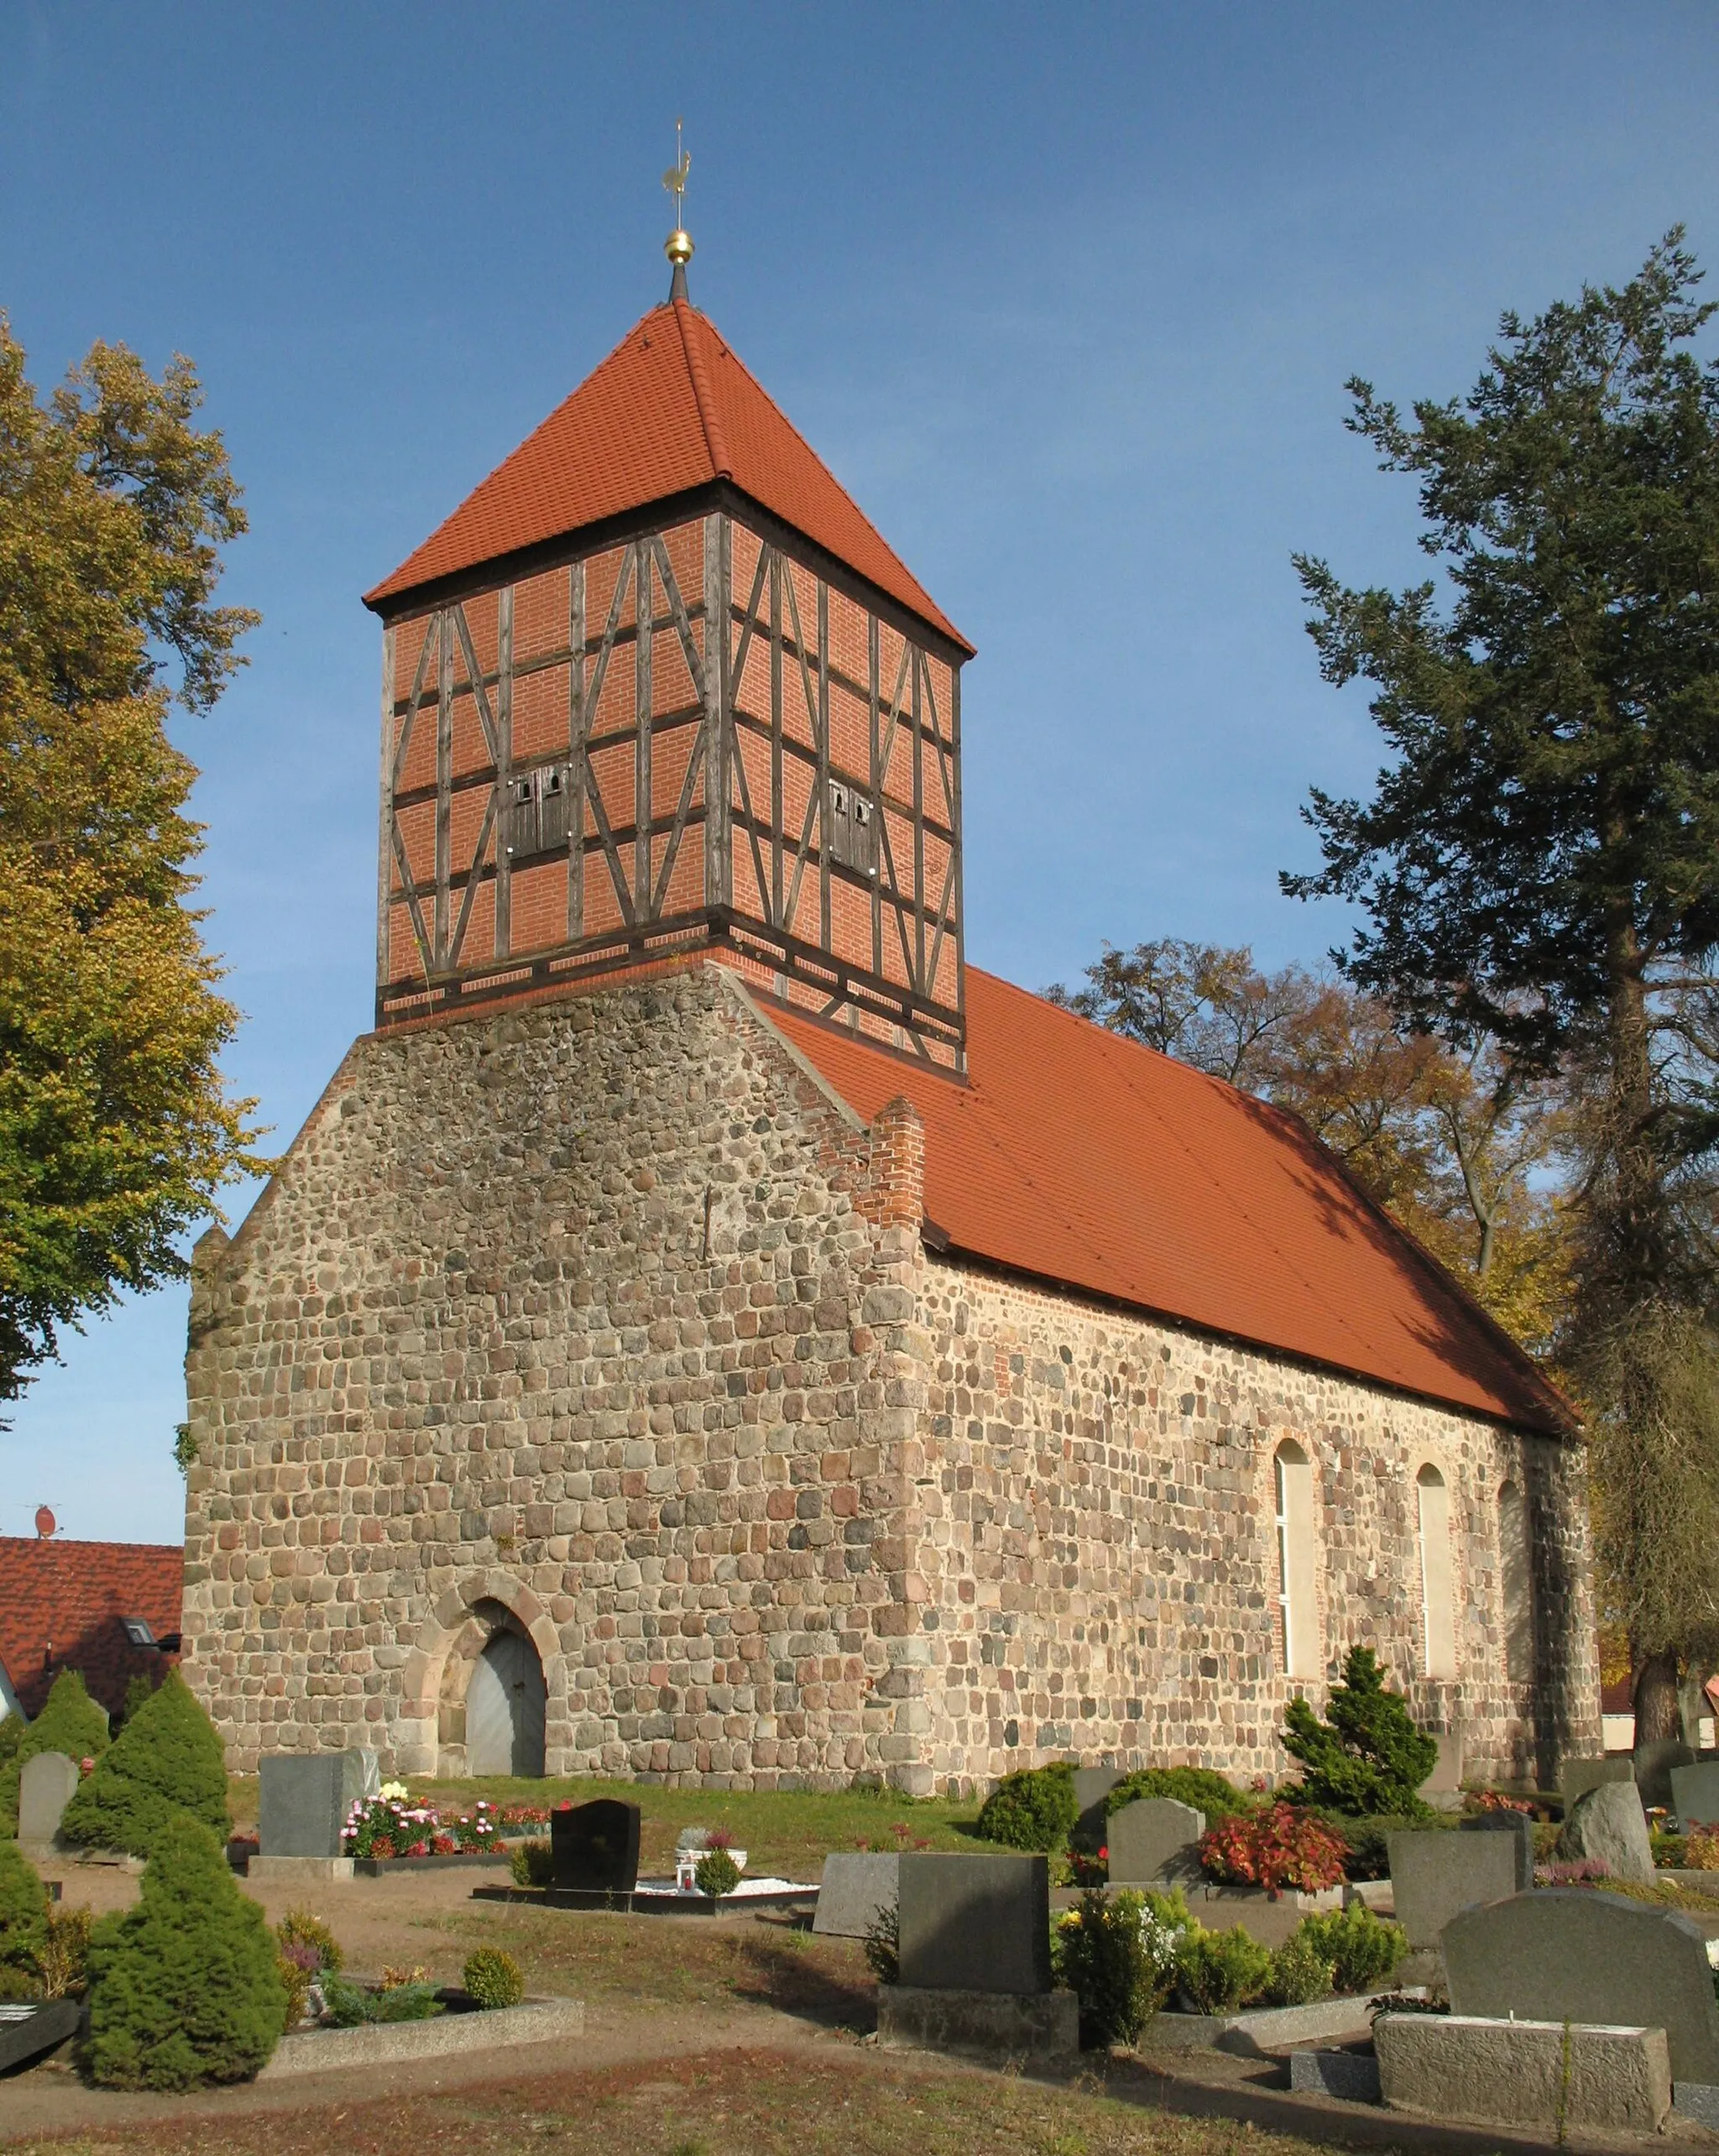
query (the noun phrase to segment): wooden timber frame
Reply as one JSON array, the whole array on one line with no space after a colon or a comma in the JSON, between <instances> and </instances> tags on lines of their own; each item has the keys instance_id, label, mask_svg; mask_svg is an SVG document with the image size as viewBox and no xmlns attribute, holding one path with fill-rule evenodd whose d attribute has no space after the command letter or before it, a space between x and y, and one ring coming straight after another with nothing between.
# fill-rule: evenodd
<instances>
[{"instance_id":1,"label":"wooden timber frame","mask_svg":"<svg viewBox=\"0 0 1719 2156\"><path fill-rule=\"evenodd\" d=\"M650 511L630 529L603 528L394 599L384 615L376 1016L378 1030L585 982L703 948L730 956L782 998L917 1057L964 1068L959 686L964 650L724 483ZM565 869L565 910L551 936L515 927L509 814L515 791L558 762L570 787L567 835L550 854ZM557 666L567 672L567 733L552 754L514 758L515 693L531 673ZM555 568L568 575L566 642L515 660L515 593L529 579ZM861 675L838 666L829 624L833 591L864 610L866 657ZM691 698L667 711L654 707L652 653L661 634L672 636L691 685ZM830 714L833 686L867 713L867 743L859 759L833 752ZM683 596L666 540L696 519L702 543L702 593ZM482 762L455 770L455 705L468 697L482 734ZM494 663L481 665L467 608L479 594L496 601ZM607 606L588 607L588 565L620 555ZM395 676L396 636L420 620L426 628L410 681ZM865 848L832 827L831 803L848 798L870 833ZM617 723L603 692L621 669L631 673L630 716ZM415 740L434 728L434 775L407 782ZM652 781L677 745L687 751L671 803ZM494 947L474 947L473 911L489 890ZM768 699L741 690L760 650L768 655ZM750 573L734 577L736 532L745 540ZM617 786L615 752L624 752L631 784ZM688 848L703 867L689 891Z\"/></svg>"}]
</instances>

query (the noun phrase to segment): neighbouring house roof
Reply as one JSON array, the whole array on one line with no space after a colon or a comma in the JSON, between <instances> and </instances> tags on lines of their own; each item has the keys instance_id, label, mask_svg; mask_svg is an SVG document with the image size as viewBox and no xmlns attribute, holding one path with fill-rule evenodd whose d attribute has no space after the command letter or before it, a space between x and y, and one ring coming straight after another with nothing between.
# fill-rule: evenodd
<instances>
[{"instance_id":1,"label":"neighbouring house roof","mask_svg":"<svg viewBox=\"0 0 1719 2156\"><path fill-rule=\"evenodd\" d=\"M925 1209L929 1228L956 1253L1529 1428L1563 1433L1573 1427L1571 1411L1532 1363L1426 1252L1374 1205L1298 1118L972 968L966 972L969 1076L966 1083L781 1007L771 1016L842 1098L868 1122L893 1097L906 1094L925 1125Z\"/></svg>"},{"instance_id":2,"label":"neighbouring house roof","mask_svg":"<svg viewBox=\"0 0 1719 2156\"><path fill-rule=\"evenodd\" d=\"M55 1676L65 1667L81 1671L91 1695L113 1715L122 1710L129 1678L140 1670L157 1676L168 1658L154 1647L132 1645L122 1620L141 1618L158 1641L177 1637L180 1630L184 1563L181 1547L72 1540L56 1537L0 1537L0 1662L27 1716L39 1713Z\"/></svg>"},{"instance_id":3,"label":"neighbouring house roof","mask_svg":"<svg viewBox=\"0 0 1719 2156\"><path fill-rule=\"evenodd\" d=\"M586 380L390 575L365 595L366 603L381 611L420 587L716 482L724 480L969 654L971 648L703 315L682 300L651 310Z\"/></svg>"}]
</instances>

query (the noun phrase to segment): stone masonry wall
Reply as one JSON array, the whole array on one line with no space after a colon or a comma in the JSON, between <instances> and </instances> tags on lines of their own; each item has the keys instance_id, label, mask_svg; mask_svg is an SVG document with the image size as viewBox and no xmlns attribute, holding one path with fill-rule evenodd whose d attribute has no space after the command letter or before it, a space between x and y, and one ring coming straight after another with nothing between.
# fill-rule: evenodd
<instances>
[{"instance_id":1,"label":"stone masonry wall","mask_svg":"<svg viewBox=\"0 0 1719 2156\"><path fill-rule=\"evenodd\" d=\"M909 1596L917 1610L922 1756L937 1787L971 1788L1024 1763L1075 1754L1123 1766L1188 1762L1275 1778L1291 1764L1274 1740L1285 1702L1300 1690L1322 1707L1327 1683L1284 1678L1273 1474L1276 1446L1292 1437L1313 1461L1320 1663L1330 1678L1351 1644L1372 1645L1429 1727L1461 1730L1469 1769L1515 1778L1549 1772L1559 1751L1598 1748L1598 1685L1577 1451L1236 1344L1114 1313L944 1261L927 1259L917 1288L929 1363L921 1443L910 1462ZM1454 1684L1424 1679L1416 1475L1427 1461L1441 1469L1450 1492L1459 1674ZM1498 1543L1498 1490L1507 1477L1526 1492L1534 1558L1536 1681L1506 1682Z\"/></svg>"},{"instance_id":2,"label":"stone masonry wall","mask_svg":"<svg viewBox=\"0 0 1719 2156\"><path fill-rule=\"evenodd\" d=\"M1322 1659L1372 1642L1401 1681L1421 1666L1414 1472L1435 1459L1451 1491L1459 1680L1410 1688L1425 1716L1463 1726L1471 1762L1516 1775L1599 1736L1584 1522L1572 1451L1268 1355L994 1277L922 1249L922 1132L903 1104L862 1127L726 972L704 965L535 1007L359 1041L237 1237L207 1236L196 1258L187 1391L200 1458L188 1477L184 1666L243 1770L264 1751L375 1745L391 1771L463 1770L462 1687L485 1626L504 1619L535 1642L547 1683L547 1768L760 1786L886 1775L907 1789L964 1788L1045 1757L1202 1762L1238 1774L1283 1771L1272 1733L1288 1691L1280 1671L1271 1455L1291 1433L1314 1463ZM1537 1682L1504 1682L1496 1500L1507 1474L1528 1494L1537 1569Z\"/></svg>"}]
</instances>

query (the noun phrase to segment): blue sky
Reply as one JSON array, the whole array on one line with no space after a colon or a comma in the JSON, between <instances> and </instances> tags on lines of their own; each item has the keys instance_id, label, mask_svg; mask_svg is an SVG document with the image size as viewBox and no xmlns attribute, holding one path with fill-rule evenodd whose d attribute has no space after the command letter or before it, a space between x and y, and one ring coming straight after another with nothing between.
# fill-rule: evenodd
<instances>
[{"instance_id":1,"label":"blue sky","mask_svg":"<svg viewBox=\"0 0 1719 2156\"><path fill-rule=\"evenodd\" d=\"M0 299L44 388L98 337L195 358L247 496L253 531L233 552L225 595L263 610L247 671L213 718L183 727L209 832L203 896L245 1021L229 1069L285 1143L370 1011L378 629L358 601L666 292L664 170L686 115L693 294L979 650L964 687L969 954L1032 987L1075 974L1101 943L1170 933L1251 944L1264 959L1316 958L1343 922L1279 897L1276 871L1310 859L1298 810L1309 786L1365 787L1377 757L1364 701L1320 684L1288 556L1309 549L1356 582L1419 576L1408 483L1379 476L1341 423L1351 373L1402 399L1466 389L1500 315L1627 276L1673 221L1719 267L1719 14L1695 4L749 8L91 6L0 3ZM71 1339L0 1437L0 1532L23 1532L42 1501L72 1535L176 1540L184 1295L164 1292Z\"/></svg>"}]
</instances>

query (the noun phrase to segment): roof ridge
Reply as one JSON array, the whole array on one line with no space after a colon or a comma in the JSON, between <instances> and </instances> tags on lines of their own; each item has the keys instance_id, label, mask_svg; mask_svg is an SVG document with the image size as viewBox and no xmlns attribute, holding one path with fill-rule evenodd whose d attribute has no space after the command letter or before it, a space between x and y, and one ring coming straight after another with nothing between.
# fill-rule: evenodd
<instances>
[{"instance_id":1,"label":"roof ridge","mask_svg":"<svg viewBox=\"0 0 1719 2156\"><path fill-rule=\"evenodd\" d=\"M687 317L696 315L689 301L677 299L670 303L678 327L696 404L714 474L719 478L733 480L734 475L703 350Z\"/></svg>"}]
</instances>

